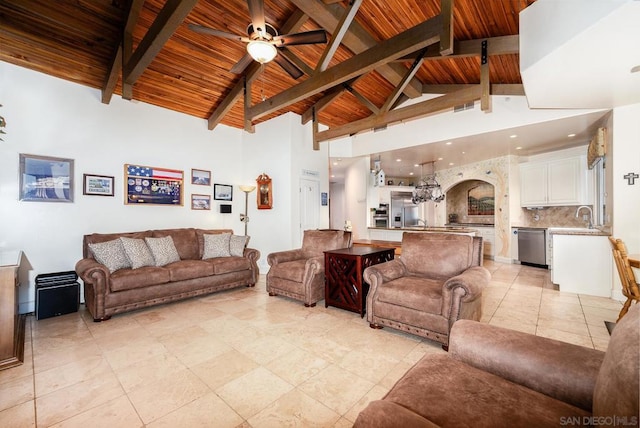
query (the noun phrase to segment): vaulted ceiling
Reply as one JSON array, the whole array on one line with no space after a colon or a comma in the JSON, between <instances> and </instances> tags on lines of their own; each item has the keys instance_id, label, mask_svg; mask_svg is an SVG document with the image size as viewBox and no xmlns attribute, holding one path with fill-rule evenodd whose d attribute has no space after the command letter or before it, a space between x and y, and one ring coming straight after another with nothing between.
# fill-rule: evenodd
<instances>
[{"instance_id":1,"label":"vaulted ceiling","mask_svg":"<svg viewBox=\"0 0 640 428\"><path fill-rule=\"evenodd\" d=\"M3 0L0 4L0 60L101 90L103 103L108 103L116 95L177 111L207 120L210 130L221 124L251 131L253 125L290 111L329 128L323 131L315 128L318 141L353 134L401 120L406 120L479 99L484 109L490 110L490 94L523 94L519 69L518 13L536 0L349 0L264 0L264 20L284 34L323 29L328 33L328 43L279 47L278 52L303 73L295 80L274 61L261 65L253 61L238 74L229 71L246 55L246 44L241 41L195 31L190 26L196 25L246 37L251 14L248 6L261 7L261 0ZM433 101L419 103L406 107L405 102L423 94L446 94Z\"/></svg>"}]
</instances>

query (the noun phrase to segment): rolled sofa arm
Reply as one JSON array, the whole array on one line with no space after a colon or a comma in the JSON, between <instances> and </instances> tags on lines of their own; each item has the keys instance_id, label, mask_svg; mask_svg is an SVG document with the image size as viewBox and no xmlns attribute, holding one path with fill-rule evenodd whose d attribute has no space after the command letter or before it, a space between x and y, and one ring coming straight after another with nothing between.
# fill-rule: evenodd
<instances>
[{"instance_id":1,"label":"rolled sofa arm","mask_svg":"<svg viewBox=\"0 0 640 428\"><path fill-rule=\"evenodd\" d=\"M302 249L295 249L291 250L284 251L278 252L268 254L267 259L269 266L273 266L277 264L300 259L306 258Z\"/></svg>"},{"instance_id":2,"label":"rolled sofa arm","mask_svg":"<svg viewBox=\"0 0 640 428\"><path fill-rule=\"evenodd\" d=\"M77 274L82 280L84 284L84 289L85 305L95 320L100 320L105 318L105 294L109 292L108 284L110 280L110 273L106 266L99 263L94 259L90 258L84 258L77 262L75 268Z\"/></svg>"},{"instance_id":3,"label":"rolled sofa arm","mask_svg":"<svg viewBox=\"0 0 640 428\"><path fill-rule=\"evenodd\" d=\"M256 284L258 282L259 274L259 268L257 262L260 257L260 253L259 250L251 248L245 248L243 256L249 260L252 268L253 274L253 284Z\"/></svg>"},{"instance_id":4,"label":"rolled sofa arm","mask_svg":"<svg viewBox=\"0 0 640 428\"><path fill-rule=\"evenodd\" d=\"M593 395L596 379L604 357L604 352L547 338L468 320L458 320L453 325L449 340L449 355L472 366L591 412Z\"/></svg>"}]
</instances>

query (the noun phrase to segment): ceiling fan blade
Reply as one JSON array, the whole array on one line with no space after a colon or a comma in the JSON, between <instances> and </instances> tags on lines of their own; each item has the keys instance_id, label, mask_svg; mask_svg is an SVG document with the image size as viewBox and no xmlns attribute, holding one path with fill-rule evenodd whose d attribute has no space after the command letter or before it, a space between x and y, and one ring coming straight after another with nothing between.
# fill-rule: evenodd
<instances>
[{"instance_id":1,"label":"ceiling fan blade","mask_svg":"<svg viewBox=\"0 0 640 428\"><path fill-rule=\"evenodd\" d=\"M305 32L281 35L277 36L273 38L274 44L279 47L280 46L290 46L297 45L310 44L327 43L327 34L325 30L314 30Z\"/></svg>"},{"instance_id":2,"label":"ceiling fan blade","mask_svg":"<svg viewBox=\"0 0 640 428\"><path fill-rule=\"evenodd\" d=\"M266 33L265 17L264 6L264 0L247 0L250 18L253 26L254 31L264 34Z\"/></svg>"},{"instance_id":3,"label":"ceiling fan blade","mask_svg":"<svg viewBox=\"0 0 640 428\"><path fill-rule=\"evenodd\" d=\"M250 39L249 38L230 33L225 32L211 28L199 25L193 24L189 24L189 29L196 32L212 35L233 40L241 41L249 43Z\"/></svg>"},{"instance_id":4,"label":"ceiling fan blade","mask_svg":"<svg viewBox=\"0 0 640 428\"><path fill-rule=\"evenodd\" d=\"M294 64L282 55L278 53L274 59L277 64L287 72L293 79L297 79L303 75L303 72Z\"/></svg>"},{"instance_id":5,"label":"ceiling fan blade","mask_svg":"<svg viewBox=\"0 0 640 428\"><path fill-rule=\"evenodd\" d=\"M242 74L246 68L250 65L253 60L253 58L247 53L231 68L230 72L236 74Z\"/></svg>"}]
</instances>

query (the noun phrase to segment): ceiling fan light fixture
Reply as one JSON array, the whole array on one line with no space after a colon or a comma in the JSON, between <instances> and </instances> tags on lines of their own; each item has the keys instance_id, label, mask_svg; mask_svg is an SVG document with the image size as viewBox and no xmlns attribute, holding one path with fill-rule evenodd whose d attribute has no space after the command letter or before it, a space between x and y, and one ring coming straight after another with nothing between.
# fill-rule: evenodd
<instances>
[{"instance_id":1,"label":"ceiling fan light fixture","mask_svg":"<svg viewBox=\"0 0 640 428\"><path fill-rule=\"evenodd\" d=\"M274 59L277 53L276 47L272 44L264 40L254 40L249 42L247 46L247 51L252 58L256 61L262 64L267 63Z\"/></svg>"}]
</instances>

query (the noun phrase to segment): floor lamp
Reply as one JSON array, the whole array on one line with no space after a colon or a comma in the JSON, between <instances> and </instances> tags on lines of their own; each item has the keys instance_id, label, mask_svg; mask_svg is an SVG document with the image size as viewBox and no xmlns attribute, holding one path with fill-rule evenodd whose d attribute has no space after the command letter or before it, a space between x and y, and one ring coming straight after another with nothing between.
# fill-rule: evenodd
<instances>
[{"instance_id":1,"label":"floor lamp","mask_svg":"<svg viewBox=\"0 0 640 428\"><path fill-rule=\"evenodd\" d=\"M240 219L244 224L244 235L247 236L247 228L249 220L248 211L248 194L255 190L256 186L246 185L240 185L239 187L241 191L245 192L245 209L244 214L240 214Z\"/></svg>"}]
</instances>

